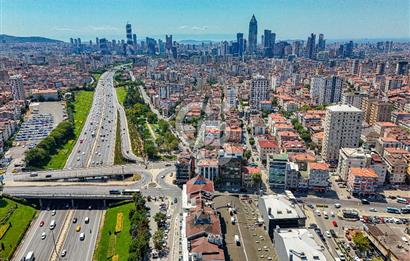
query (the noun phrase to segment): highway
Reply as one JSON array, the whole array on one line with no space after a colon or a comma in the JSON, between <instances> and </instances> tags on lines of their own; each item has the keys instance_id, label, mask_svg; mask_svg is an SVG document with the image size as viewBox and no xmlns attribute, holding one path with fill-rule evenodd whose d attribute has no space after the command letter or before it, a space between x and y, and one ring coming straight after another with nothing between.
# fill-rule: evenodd
<instances>
[{"instance_id":1,"label":"highway","mask_svg":"<svg viewBox=\"0 0 410 261\"><path fill-rule=\"evenodd\" d=\"M62 230L64 222L67 217L68 211L64 210L57 210L55 216L52 216L52 210L49 211L45 210L40 212L38 217L32 225L30 229L24 238L18 249L17 253L12 260L19 261L29 253L27 252L34 251L34 255L36 260L50 260L52 254L54 250L54 244L57 240ZM50 230L50 221L55 220L56 224L55 228L52 230ZM41 239L41 236L44 231L46 234L46 239ZM43 220L44 224L41 228L40 224Z\"/></svg>"},{"instance_id":2,"label":"highway","mask_svg":"<svg viewBox=\"0 0 410 261\"><path fill-rule=\"evenodd\" d=\"M93 103L88 116L78 140L66 163L66 168L84 168L92 166L109 166L113 165L114 158L116 126L117 114L115 109L116 99L114 99L115 91L113 85L113 79L114 71L107 71L101 75L95 90Z\"/></svg>"},{"instance_id":3,"label":"highway","mask_svg":"<svg viewBox=\"0 0 410 261\"><path fill-rule=\"evenodd\" d=\"M80 209L74 211L73 218L69 220L70 224L68 228L66 237L60 252L66 249L66 256L59 259L60 260L92 260L93 255L98 234L100 221L103 214L105 210L94 210ZM80 240L80 233L84 233L85 237L84 240ZM89 223L84 223L87 216L89 219ZM74 218L78 218L77 219L76 223L72 223ZM77 232L77 226L80 226L80 230Z\"/></svg>"}]
</instances>

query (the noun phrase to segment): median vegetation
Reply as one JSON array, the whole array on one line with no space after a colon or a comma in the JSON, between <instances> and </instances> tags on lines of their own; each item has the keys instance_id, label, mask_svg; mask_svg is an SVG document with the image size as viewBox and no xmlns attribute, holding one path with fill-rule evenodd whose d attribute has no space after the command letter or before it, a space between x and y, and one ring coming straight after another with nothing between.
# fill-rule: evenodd
<instances>
[{"instance_id":1,"label":"median vegetation","mask_svg":"<svg viewBox=\"0 0 410 261\"><path fill-rule=\"evenodd\" d=\"M0 198L0 260L10 260L13 254L23 237L28 227L36 212L34 208L16 202L10 199L2 197L4 198Z\"/></svg>"},{"instance_id":2,"label":"median vegetation","mask_svg":"<svg viewBox=\"0 0 410 261\"><path fill-rule=\"evenodd\" d=\"M32 169L59 169L63 168L76 142L80 135L85 122L92 105L94 92L82 90L84 91L73 92L72 100L67 101L67 109L68 119L62 122L42 141L33 149L27 151L25 159L27 168Z\"/></svg>"},{"instance_id":3,"label":"median vegetation","mask_svg":"<svg viewBox=\"0 0 410 261\"><path fill-rule=\"evenodd\" d=\"M99 238L94 256L94 260L103 261L109 260L130 261L141 261L146 259L149 249L149 241L150 237L149 228L148 211L145 207L145 201L140 193L136 193L132 203L128 203L108 209L105 215L104 222Z\"/></svg>"}]
</instances>

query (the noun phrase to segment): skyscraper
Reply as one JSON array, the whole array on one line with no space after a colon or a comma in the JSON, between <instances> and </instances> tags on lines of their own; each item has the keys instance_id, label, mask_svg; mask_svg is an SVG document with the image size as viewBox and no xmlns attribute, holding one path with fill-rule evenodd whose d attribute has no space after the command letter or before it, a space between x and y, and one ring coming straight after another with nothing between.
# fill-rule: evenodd
<instances>
[{"instance_id":1,"label":"skyscraper","mask_svg":"<svg viewBox=\"0 0 410 261\"><path fill-rule=\"evenodd\" d=\"M275 43L276 34L271 32L271 30L264 30L264 40L263 44L264 50L264 56L270 58L274 57L273 56L273 51Z\"/></svg>"},{"instance_id":2,"label":"skyscraper","mask_svg":"<svg viewBox=\"0 0 410 261\"><path fill-rule=\"evenodd\" d=\"M133 45L133 41L132 28L131 24L127 23L126 26L126 34L127 44L129 45Z\"/></svg>"},{"instance_id":3,"label":"skyscraper","mask_svg":"<svg viewBox=\"0 0 410 261\"><path fill-rule=\"evenodd\" d=\"M137 44L137 35L135 34L133 34L133 43L135 47Z\"/></svg>"},{"instance_id":4,"label":"skyscraper","mask_svg":"<svg viewBox=\"0 0 410 261\"><path fill-rule=\"evenodd\" d=\"M248 52L251 54L256 52L257 48L257 21L254 15L253 15L250 21L249 26L248 45Z\"/></svg>"},{"instance_id":5,"label":"skyscraper","mask_svg":"<svg viewBox=\"0 0 410 261\"><path fill-rule=\"evenodd\" d=\"M334 105L327 108L324 125L324 136L321 154L324 160L331 163L335 163L339 157L339 150L342 148L358 148L362 128L363 112L359 109L350 105Z\"/></svg>"},{"instance_id":6,"label":"skyscraper","mask_svg":"<svg viewBox=\"0 0 410 261\"><path fill-rule=\"evenodd\" d=\"M238 52L238 56L241 57L243 56L244 48L244 42L243 33L237 33L237 38Z\"/></svg>"},{"instance_id":7,"label":"skyscraper","mask_svg":"<svg viewBox=\"0 0 410 261\"><path fill-rule=\"evenodd\" d=\"M323 51L325 50L326 40L325 41L324 36L323 34L319 34L318 44L317 49L318 53L319 51Z\"/></svg>"},{"instance_id":8,"label":"skyscraper","mask_svg":"<svg viewBox=\"0 0 410 261\"><path fill-rule=\"evenodd\" d=\"M315 57L315 51L316 43L315 45L316 39L316 35L312 33L311 33L310 37L308 37L306 46L305 51L305 58L314 59Z\"/></svg>"},{"instance_id":9,"label":"skyscraper","mask_svg":"<svg viewBox=\"0 0 410 261\"><path fill-rule=\"evenodd\" d=\"M166 35L166 44L165 42L166 51L167 53L171 53L172 48L173 44L172 35Z\"/></svg>"}]
</instances>

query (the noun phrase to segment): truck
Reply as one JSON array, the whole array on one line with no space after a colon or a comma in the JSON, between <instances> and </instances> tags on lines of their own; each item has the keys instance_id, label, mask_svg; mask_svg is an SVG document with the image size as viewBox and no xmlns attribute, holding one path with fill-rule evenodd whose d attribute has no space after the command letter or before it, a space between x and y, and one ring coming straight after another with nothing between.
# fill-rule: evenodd
<instances>
[{"instance_id":1,"label":"truck","mask_svg":"<svg viewBox=\"0 0 410 261\"><path fill-rule=\"evenodd\" d=\"M231 217L231 222L234 226L236 222L236 221L235 217Z\"/></svg>"},{"instance_id":2,"label":"truck","mask_svg":"<svg viewBox=\"0 0 410 261\"><path fill-rule=\"evenodd\" d=\"M240 240L238 235L234 235L234 239L237 246L240 246Z\"/></svg>"}]
</instances>

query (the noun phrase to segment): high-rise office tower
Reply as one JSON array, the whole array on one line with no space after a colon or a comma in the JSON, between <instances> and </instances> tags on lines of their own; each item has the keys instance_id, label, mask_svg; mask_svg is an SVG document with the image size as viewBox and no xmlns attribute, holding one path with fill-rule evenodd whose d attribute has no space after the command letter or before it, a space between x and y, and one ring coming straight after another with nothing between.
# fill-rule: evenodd
<instances>
[{"instance_id":1,"label":"high-rise office tower","mask_svg":"<svg viewBox=\"0 0 410 261\"><path fill-rule=\"evenodd\" d=\"M96 39L96 45L98 49L100 47L99 43L100 44L99 38L97 36Z\"/></svg>"},{"instance_id":2,"label":"high-rise office tower","mask_svg":"<svg viewBox=\"0 0 410 261\"><path fill-rule=\"evenodd\" d=\"M70 44L73 45L74 43L74 39L72 38L70 38Z\"/></svg>"},{"instance_id":3,"label":"high-rise office tower","mask_svg":"<svg viewBox=\"0 0 410 261\"><path fill-rule=\"evenodd\" d=\"M126 35L127 43L128 45L132 45L133 44L132 31L132 27L130 23L127 23L126 26Z\"/></svg>"},{"instance_id":4,"label":"high-rise office tower","mask_svg":"<svg viewBox=\"0 0 410 261\"><path fill-rule=\"evenodd\" d=\"M358 148L362 128L363 112L359 109L350 105L334 105L328 107L326 113L324 124L324 136L321 155L325 161L335 164L339 157L339 152L341 148Z\"/></svg>"},{"instance_id":5,"label":"high-rise office tower","mask_svg":"<svg viewBox=\"0 0 410 261\"><path fill-rule=\"evenodd\" d=\"M326 43L326 39L325 41L324 36L323 34L319 34L318 44L317 49L317 51L324 51L325 49Z\"/></svg>"},{"instance_id":6,"label":"high-rise office tower","mask_svg":"<svg viewBox=\"0 0 410 261\"><path fill-rule=\"evenodd\" d=\"M172 35L166 35L166 41L165 45L166 51L167 53L171 53L173 44Z\"/></svg>"},{"instance_id":7,"label":"high-rise office tower","mask_svg":"<svg viewBox=\"0 0 410 261\"><path fill-rule=\"evenodd\" d=\"M25 100L25 94L24 89L23 80L21 75L12 75L14 76L10 76L9 81L11 89L13 99L16 100Z\"/></svg>"},{"instance_id":8,"label":"high-rise office tower","mask_svg":"<svg viewBox=\"0 0 410 261\"><path fill-rule=\"evenodd\" d=\"M399 75L406 75L408 72L408 62L406 61L399 61L396 65L396 74Z\"/></svg>"},{"instance_id":9,"label":"high-rise office tower","mask_svg":"<svg viewBox=\"0 0 410 261\"><path fill-rule=\"evenodd\" d=\"M306 46L305 51L305 58L314 59L315 57L315 51L316 43L315 45L316 39L316 35L312 33L310 33L312 34L308 37Z\"/></svg>"},{"instance_id":10,"label":"high-rise office tower","mask_svg":"<svg viewBox=\"0 0 410 261\"><path fill-rule=\"evenodd\" d=\"M263 44L264 50L264 56L270 58L272 58L274 53L274 49L276 34L271 32L271 30L264 30L264 40Z\"/></svg>"},{"instance_id":11,"label":"high-rise office tower","mask_svg":"<svg viewBox=\"0 0 410 261\"><path fill-rule=\"evenodd\" d=\"M251 81L250 96L250 107L251 111L258 111L260 108L261 101L264 101L269 100L269 88L270 90L269 80L264 77L265 76L259 75L255 75Z\"/></svg>"},{"instance_id":12,"label":"high-rise office tower","mask_svg":"<svg viewBox=\"0 0 410 261\"><path fill-rule=\"evenodd\" d=\"M360 60L356 59L352 61L351 70L351 74L357 75L359 74Z\"/></svg>"},{"instance_id":13,"label":"high-rise office tower","mask_svg":"<svg viewBox=\"0 0 410 261\"><path fill-rule=\"evenodd\" d=\"M344 49L343 56L346 57L353 57L353 52L354 46L353 41L349 41L349 42L344 44L344 48L342 49Z\"/></svg>"},{"instance_id":14,"label":"high-rise office tower","mask_svg":"<svg viewBox=\"0 0 410 261\"><path fill-rule=\"evenodd\" d=\"M244 46L244 42L243 33L237 33L237 40L238 52L237 52L239 57L242 57L245 49Z\"/></svg>"},{"instance_id":15,"label":"high-rise office tower","mask_svg":"<svg viewBox=\"0 0 410 261\"><path fill-rule=\"evenodd\" d=\"M77 39L78 46L81 46L81 40L82 39L78 38Z\"/></svg>"},{"instance_id":16,"label":"high-rise office tower","mask_svg":"<svg viewBox=\"0 0 410 261\"><path fill-rule=\"evenodd\" d=\"M253 15L250 21L249 26L248 45L248 52L251 54L256 52L257 48L257 21L254 15Z\"/></svg>"},{"instance_id":17,"label":"high-rise office tower","mask_svg":"<svg viewBox=\"0 0 410 261\"><path fill-rule=\"evenodd\" d=\"M137 44L137 35L135 34L133 34L133 45L136 46Z\"/></svg>"}]
</instances>

